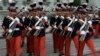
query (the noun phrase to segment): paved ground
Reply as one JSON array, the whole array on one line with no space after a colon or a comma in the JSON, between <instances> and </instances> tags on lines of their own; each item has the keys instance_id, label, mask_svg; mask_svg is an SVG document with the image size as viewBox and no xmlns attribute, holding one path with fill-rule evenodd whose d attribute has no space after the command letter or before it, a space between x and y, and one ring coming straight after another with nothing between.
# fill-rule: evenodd
<instances>
[{"instance_id":1,"label":"paved ground","mask_svg":"<svg viewBox=\"0 0 100 56\"><path fill-rule=\"evenodd\" d=\"M53 53L53 47L52 49L53 46L52 39L51 35L52 36L51 34L47 34L46 42L47 56L58 56L58 53ZM6 52L5 41L5 39L0 39L0 56L5 56ZM96 48L95 48L97 52L98 50L97 54L98 52L98 56L100 56L100 39L94 39L94 43ZM71 48L71 56L76 56L75 53L76 55L76 51L73 43L72 41ZM85 56L90 56L90 52L87 46L85 46L84 55ZM25 46L23 49L23 56L27 56L26 49L26 48ZM26 46L26 44L24 45Z\"/></svg>"}]
</instances>

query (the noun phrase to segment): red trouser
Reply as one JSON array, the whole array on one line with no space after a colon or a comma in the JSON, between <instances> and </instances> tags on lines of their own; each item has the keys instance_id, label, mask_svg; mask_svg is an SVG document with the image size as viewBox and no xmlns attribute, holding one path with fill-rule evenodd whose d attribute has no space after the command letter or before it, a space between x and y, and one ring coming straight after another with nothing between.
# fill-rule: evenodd
<instances>
[{"instance_id":1,"label":"red trouser","mask_svg":"<svg viewBox=\"0 0 100 56\"><path fill-rule=\"evenodd\" d=\"M33 36L29 36L28 38L27 36L27 51L28 53L32 53L34 48L34 43L33 45L34 41L34 37Z\"/></svg>"},{"instance_id":2,"label":"red trouser","mask_svg":"<svg viewBox=\"0 0 100 56\"><path fill-rule=\"evenodd\" d=\"M58 42L59 40L59 54L64 54L63 49L64 51L64 43L65 37L61 36L60 35Z\"/></svg>"},{"instance_id":3,"label":"red trouser","mask_svg":"<svg viewBox=\"0 0 100 56\"><path fill-rule=\"evenodd\" d=\"M98 23L95 27L95 36L98 36L100 33L100 27Z\"/></svg>"},{"instance_id":4,"label":"red trouser","mask_svg":"<svg viewBox=\"0 0 100 56\"><path fill-rule=\"evenodd\" d=\"M47 56L46 53L46 48L45 44L46 46L45 40L46 42L45 36L41 37L34 37L34 56L40 56L38 55L43 56Z\"/></svg>"},{"instance_id":5,"label":"red trouser","mask_svg":"<svg viewBox=\"0 0 100 56\"><path fill-rule=\"evenodd\" d=\"M53 44L54 52L57 52L59 48L59 33L53 33Z\"/></svg>"},{"instance_id":6,"label":"red trouser","mask_svg":"<svg viewBox=\"0 0 100 56\"><path fill-rule=\"evenodd\" d=\"M9 56L21 56L22 52L21 43L21 36L16 36L18 37L12 37L9 41L9 45L10 43L9 48Z\"/></svg>"},{"instance_id":7,"label":"red trouser","mask_svg":"<svg viewBox=\"0 0 100 56\"><path fill-rule=\"evenodd\" d=\"M96 53L93 41L92 39L89 39L82 42L79 42L79 46L78 55L76 56L83 56L84 46L85 48L85 42L91 51L91 55L93 56L96 56Z\"/></svg>"},{"instance_id":8,"label":"red trouser","mask_svg":"<svg viewBox=\"0 0 100 56\"><path fill-rule=\"evenodd\" d=\"M6 41L7 53L8 55L10 52L10 40L6 39Z\"/></svg>"},{"instance_id":9,"label":"red trouser","mask_svg":"<svg viewBox=\"0 0 100 56\"><path fill-rule=\"evenodd\" d=\"M70 56L70 48L71 42L71 38L67 37L66 36L65 45L65 56ZM78 51L78 47L79 43L78 42L78 38L79 38L77 34L76 36L74 36L72 40L74 41L74 44L77 51Z\"/></svg>"},{"instance_id":10,"label":"red trouser","mask_svg":"<svg viewBox=\"0 0 100 56\"><path fill-rule=\"evenodd\" d=\"M25 31L23 29L21 32L22 44L24 43L24 38L25 40L24 33Z\"/></svg>"}]
</instances>

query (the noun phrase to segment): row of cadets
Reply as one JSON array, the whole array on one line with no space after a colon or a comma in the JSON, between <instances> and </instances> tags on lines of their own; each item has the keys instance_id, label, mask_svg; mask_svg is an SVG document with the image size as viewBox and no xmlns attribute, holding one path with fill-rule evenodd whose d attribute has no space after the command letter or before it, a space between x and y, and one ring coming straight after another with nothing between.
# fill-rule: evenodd
<instances>
[{"instance_id":1,"label":"row of cadets","mask_svg":"<svg viewBox=\"0 0 100 56\"><path fill-rule=\"evenodd\" d=\"M39 4L41 5L37 8L38 12L37 10L38 15L36 16L37 18L38 19L35 25L32 26L35 27L35 31L36 30L33 35L34 35L34 56L47 56L46 51L46 41L45 30L48 26L48 21L46 15L45 17L45 12L43 11L44 7L43 9L43 3L40 2ZM38 21L39 23L38 25L37 23Z\"/></svg>"},{"instance_id":2,"label":"row of cadets","mask_svg":"<svg viewBox=\"0 0 100 56\"><path fill-rule=\"evenodd\" d=\"M22 23L21 25L20 20L17 16L18 14L17 15L17 10L16 3L15 2L11 2L10 4L9 2L8 12L9 10L8 15L9 16L4 17L3 23L2 26L4 30L5 34L4 35L6 36L4 36L6 40L7 54L7 56L22 56L22 52L21 43L22 42L21 39L21 31L20 33L21 29ZM7 35L12 34L9 36ZM10 28L14 27L13 28L13 29ZM13 22L14 22L14 23L13 24ZM15 24L15 22L16 22L16 23Z\"/></svg>"},{"instance_id":3,"label":"row of cadets","mask_svg":"<svg viewBox=\"0 0 100 56\"><path fill-rule=\"evenodd\" d=\"M91 52L91 56L97 56L96 53L96 52L92 38L93 34L93 29L91 25L92 25L91 20L88 16L89 16L89 15L86 9L85 9L81 7L81 8L78 9L79 15L81 19L81 21L84 21L82 23L83 27L82 25L79 31L78 30L79 36L78 41L79 39L79 43L78 47L79 45L78 49L77 56L83 56L83 53L84 49L86 43L89 48Z\"/></svg>"}]
</instances>

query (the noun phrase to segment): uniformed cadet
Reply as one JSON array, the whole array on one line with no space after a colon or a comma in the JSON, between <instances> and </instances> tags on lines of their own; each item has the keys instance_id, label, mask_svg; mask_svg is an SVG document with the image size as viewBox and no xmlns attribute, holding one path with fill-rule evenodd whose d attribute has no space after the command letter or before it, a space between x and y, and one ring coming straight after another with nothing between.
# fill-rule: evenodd
<instances>
[{"instance_id":1,"label":"uniformed cadet","mask_svg":"<svg viewBox=\"0 0 100 56\"><path fill-rule=\"evenodd\" d=\"M43 7L42 6L44 5L39 4L38 8L37 9L38 11L36 13L36 18L37 20L35 24L31 26L36 30L33 34L34 38L34 56L47 56L46 51L46 45L45 47L46 42L44 41L46 41L45 30L48 26L48 21L46 16L44 16L45 13L43 11Z\"/></svg>"},{"instance_id":2,"label":"uniformed cadet","mask_svg":"<svg viewBox=\"0 0 100 56\"><path fill-rule=\"evenodd\" d=\"M6 19L3 20L2 28L3 28L4 32L3 35L5 37L6 34L7 32L7 27L5 27L7 24L5 22ZM10 50L9 51L10 43L9 43L9 40L6 39L6 46L7 46L7 56L8 56L8 54L9 54ZM9 6L15 6L15 3L9 3ZM10 11L9 11L9 15L11 15ZM5 17L6 18L6 17Z\"/></svg>"},{"instance_id":3,"label":"uniformed cadet","mask_svg":"<svg viewBox=\"0 0 100 56\"><path fill-rule=\"evenodd\" d=\"M23 25L20 23L20 20L17 16L17 8L15 7L15 3L10 3L9 8L8 6L9 14L8 16L4 18L2 26L3 26L3 30L4 28L6 32L6 36L5 37L7 41L7 50L8 56L21 56L22 54L21 41L21 35L20 37L21 33L20 31L21 31L20 27Z\"/></svg>"},{"instance_id":4,"label":"uniformed cadet","mask_svg":"<svg viewBox=\"0 0 100 56\"><path fill-rule=\"evenodd\" d=\"M56 5L55 12L56 12L55 16L50 18L50 25L52 28L51 32L53 33L53 43L54 53L57 53L59 50L59 42L58 44L59 40L59 35L60 31L59 33L60 28L58 31L58 25L60 25L61 21L61 17L60 19L61 15L62 8L61 7L61 3L58 2Z\"/></svg>"},{"instance_id":5,"label":"uniformed cadet","mask_svg":"<svg viewBox=\"0 0 100 56\"><path fill-rule=\"evenodd\" d=\"M25 24L24 20L25 22L25 17L23 13L24 12L20 12L19 11L18 16L22 25L21 29L21 33L22 43L22 48L24 45L25 36L24 35L25 29L24 22Z\"/></svg>"},{"instance_id":6,"label":"uniformed cadet","mask_svg":"<svg viewBox=\"0 0 100 56\"><path fill-rule=\"evenodd\" d=\"M50 25L52 29L51 28L50 33L52 33L53 37L52 35L53 39L53 45L54 53L58 52L57 51L57 46L56 42L57 44L56 37L56 33L55 32L51 32L55 29L54 26L56 21L56 17L55 16L51 16L50 19Z\"/></svg>"},{"instance_id":7,"label":"uniformed cadet","mask_svg":"<svg viewBox=\"0 0 100 56\"><path fill-rule=\"evenodd\" d=\"M78 36L77 31L78 31L80 27L80 23L78 22L78 18L76 18L73 12L73 8L68 6L67 10L68 10L67 14L68 13L67 19L68 17L69 21L68 25L63 28L66 30L67 30L66 38L65 43L65 56L70 56L70 50L71 40L73 40L76 50L78 51ZM71 24L71 22L72 22L72 23Z\"/></svg>"},{"instance_id":8,"label":"uniformed cadet","mask_svg":"<svg viewBox=\"0 0 100 56\"><path fill-rule=\"evenodd\" d=\"M29 56L32 55L33 51L34 53L33 47L34 43L33 45L34 41L34 38L32 34L32 30L33 32L31 24L32 26L32 23L35 23L33 20L34 20L35 14L34 12L36 11L36 3L32 3L30 6L29 10L28 8L29 12L29 13L25 20L25 25L27 30L26 34L27 38L27 53L30 53L28 54ZM34 22L32 22L32 21L33 21Z\"/></svg>"},{"instance_id":9,"label":"uniformed cadet","mask_svg":"<svg viewBox=\"0 0 100 56\"><path fill-rule=\"evenodd\" d=\"M59 56L65 55L64 54L64 46L65 40L66 36L65 38L66 31L64 30L64 26L67 25L68 21L69 20L65 18L67 18L67 11L66 13L67 9L66 7L67 7L67 3L65 7L65 5L62 4L61 8L62 6L62 10L60 14L62 14L60 16L61 20L60 24L58 28L60 29L59 38L58 42L59 40L59 46L58 50L59 52Z\"/></svg>"},{"instance_id":10,"label":"uniformed cadet","mask_svg":"<svg viewBox=\"0 0 100 56\"><path fill-rule=\"evenodd\" d=\"M92 38L93 34L93 30L91 26L92 25L91 20L87 15L86 13L86 9L80 8L82 9L79 9L80 18L82 19L84 24L82 26L79 31L80 33L79 40L79 44L78 55L76 56L83 56L83 53L84 49L86 43L87 45L90 49L91 53L91 56L97 56L96 53L96 52Z\"/></svg>"}]
</instances>

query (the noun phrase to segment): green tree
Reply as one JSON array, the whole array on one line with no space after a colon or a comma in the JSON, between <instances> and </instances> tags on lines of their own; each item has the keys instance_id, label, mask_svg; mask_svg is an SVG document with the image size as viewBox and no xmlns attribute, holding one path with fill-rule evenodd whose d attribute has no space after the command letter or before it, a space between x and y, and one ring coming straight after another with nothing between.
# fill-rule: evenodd
<instances>
[{"instance_id":1,"label":"green tree","mask_svg":"<svg viewBox=\"0 0 100 56\"><path fill-rule=\"evenodd\" d=\"M81 0L74 0L74 5L77 6L81 4Z\"/></svg>"}]
</instances>

